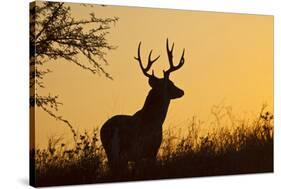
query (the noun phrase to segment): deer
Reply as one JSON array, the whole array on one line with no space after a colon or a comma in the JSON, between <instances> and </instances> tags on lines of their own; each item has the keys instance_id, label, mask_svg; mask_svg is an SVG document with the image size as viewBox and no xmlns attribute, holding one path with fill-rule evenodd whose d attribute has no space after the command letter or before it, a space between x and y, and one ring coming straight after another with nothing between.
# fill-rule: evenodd
<instances>
[{"instance_id":1,"label":"deer","mask_svg":"<svg viewBox=\"0 0 281 189\"><path fill-rule=\"evenodd\" d=\"M128 162L134 162L136 163L145 160L152 162L156 162L156 157L163 139L162 127L166 117L171 100L180 98L184 95L184 91L176 86L174 84L169 78L170 74L178 70L184 65L185 59L184 57L185 49L183 49L179 63L175 66L173 62L173 56L174 42L169 49L169 41L167 37L166 42L166 47L169 64L169 70L163 70L163 78L159 78L154 75L154 69L150 75L149 72L154 62L159 59L160 55L154 59L151 59L152 53L152 49L149 53L147 67L144 66L141 57L141 40L139 43L137 57L133 57L138 61L142 74L148 78L148 82L151 88L141 109L132 115L116 115L107 120L100 129L100 136L103 148L104 148L108 161L109 168L112 170L124 169L128 168Z\"/></svg>"}]
</instances>

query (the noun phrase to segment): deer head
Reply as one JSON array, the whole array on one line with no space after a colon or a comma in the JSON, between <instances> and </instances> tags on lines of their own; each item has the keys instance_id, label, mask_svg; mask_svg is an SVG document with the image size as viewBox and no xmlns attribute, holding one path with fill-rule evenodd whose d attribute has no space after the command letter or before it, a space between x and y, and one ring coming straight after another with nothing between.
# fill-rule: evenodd
<instances>
[{"instance_id":1,"label":"deer head","mask_svg":"<svg viewBox=\"0 0 281 189\"><path fill-rule=\"evenodd\" d=\"M148 73L153 63L159 59L160 55L154 59L153 60L151 59L152 51L152 49L150 52L148 58L148 62L146 67L144 67L141 59L140 50L141 46L141 42L139 43L138 48L138 57L134 57L139 63L139 65L144 75L149 78L149 84L151 87L153 92L157 94L161 94L168 98L169 99L174 99L182 97L184 95L184 91L179 88L176 86L174 84L169 78L170 74L175 71L181 68L183 65L185 61L184 57L185 49L183 49L182 55L179 64L175 66L173 63L173 56L174 42L170 50L169 46L169 42L167 38L166 43L166 45L167 53L170 67L167 71L163 70L163 78L159 78L154 75L154 71L152 69L152 74Z\"/></svg>"}]
</instances>

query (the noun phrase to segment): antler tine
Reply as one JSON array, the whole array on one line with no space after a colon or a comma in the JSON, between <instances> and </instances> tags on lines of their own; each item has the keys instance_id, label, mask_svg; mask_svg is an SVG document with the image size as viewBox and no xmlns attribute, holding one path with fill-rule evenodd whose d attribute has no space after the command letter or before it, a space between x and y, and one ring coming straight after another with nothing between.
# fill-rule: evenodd
<instances>
[{"instance_id":1,"label":"antler tine","mask_svg":"<svg viewBox=\"0 0 281 189\"><path fill-rule=\"evenodd\" d=\"M169 46L169 42L167 37L166 43L167 53L169 61L170 68L168 70L164 72L166 76L170 77L169 76L170 73L179 69L182 67L185 61L184 56L185 50L184 48L182 54L179 64L176 66L174 66L173 61L173 55L174 43L173 43L170 51Z\"/></svg>"},{"instance_id":2,"label":"antler tine","mask_svg":"<svg viewBox=\"0 0 281 189\"><path fill-rule=\"evenodd\" d=\"M173 43L170 51L169 46L169 42L167 37L166 41L166 45L167 53L169 61L170 67L173 67L173 55L174 43Z\"/></svg>"},{"instance_id":3,"label":"antler tine","mask_svg":"<svg viewBox=\"0 0 281 189\"><path fill-rule=\"evenodd\" d=\"M134 57L140 64L141 68L142 66L141 58L140 51L141 42L140 40L138 47L138 57Z\"/></svg>"},{"instance_id":4,"label":"antler tine","mask_svg":"<svg viewBox=\"0 0 281 189\"><path fill-rule=\"evenodd\" d=\"M170 51L169 46L169 42L167 37L166 42L166 47L168 52L172 53L174 48L174 43L173 43Z\"/></svg>"},{"instance_id":5,"label":"antler tine","mask_svg":"<svg viewBox=\"0 0 281 189\"><path fill-rule=\"evenodd\" d=\"M149 54L148 61L147 69L149 70L153 63L159 59L160 55L153 60L151 60L152 51L154 50L151 50Z\"/></svg>"},{"instance_id":6,"label":"antler tine","mask_svg":"<svg viewBox=\"0 0 281 189\"><path fill-rule=\"evenodd\" d=\"M152 69L152 75L151 75L147 73L150 69L152 65L155 61L159 59L160 55L156 58L153 60L151 60L152 50L150 51L148 59L148 63L146 67L144 67L142 63L141 58L140 52L141 42L140 42L138 46L138 57L134 57L139 63L140 66L144 75L148 77L154 77L154 73Z\"/></svg>"},{"instance_id":7,"label":"antler tine","mask_svg":"<svg viewBox=\"0 0 281 189\"><path fill-rule=\"evenodd\" d=\"M185 52L185 48L184 47L182 54L179 65L176 67L180 67L179 68L183 65L185 61L184 56Z\"/></svg>"}]
</instances>

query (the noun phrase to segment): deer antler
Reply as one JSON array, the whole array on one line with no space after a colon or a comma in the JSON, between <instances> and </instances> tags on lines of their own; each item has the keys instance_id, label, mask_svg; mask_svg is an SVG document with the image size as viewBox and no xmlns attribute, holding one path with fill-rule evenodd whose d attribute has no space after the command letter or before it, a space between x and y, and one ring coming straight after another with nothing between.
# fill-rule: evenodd
<instances>
[{"instance_id":1,"label":"deer antler","mask_svg":"<svg viewBox=\"0 0 281 189\"><path fill-rule=\"evenodd\" d=\"M174 66L173 61L173 56L174 42L172 45L171 49L169 49L169 42L167 37L166 44L167 54L168 56L170 68L166 71L164 71L164 77L170 78L169 77L170 73L171 73L181 68L183 65L185 61L184 56L185 50L184 48L182 54L179 64L176 66Z\"/></svg>"},{"instance_id":2,"label":"deer antler","mask_svg":"<svg viewBox=\"0 0 281 189\"><path fill-rule=\"evenodd\" d=\"M140 66L144 75L148 77L148 78L153 77L154 77L153 69L152 71L152 75L148 74L148 72L150 69L153 63L159 59L160 55L156 58L153 60L151 60L152 50L150 52L148 58L148 63L145 69L142 63L140 52L141 42L139 42L138 49L138 57L134 57L139 63Z\"/></svg>"}]
</instances>

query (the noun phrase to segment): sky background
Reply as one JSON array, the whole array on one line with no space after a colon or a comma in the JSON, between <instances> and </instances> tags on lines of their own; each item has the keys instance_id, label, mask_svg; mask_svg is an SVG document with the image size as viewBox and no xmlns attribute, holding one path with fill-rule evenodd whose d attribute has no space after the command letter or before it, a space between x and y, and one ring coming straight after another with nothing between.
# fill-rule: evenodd
<instances>
[{"instance_id":1,"label":"sky background","mask_svg":"<svg viewBox=\"0 0 281 189\"><path fill-rule=\"evenodd\" d=\"M95 75L63 60L50 61L45 67L54 71L43 78L46 88L38 91L43 94L59 94L59 101L64 104L59 109L58 114L69 120L79 131L91 131L95 128L100 128L105 121L113 115L122 114L133 114L141 108L150 89L147 79L142 73L137 62L132 58L136 55L138 42L142 40L142 59L147 60L148 53L152 48L154 57L161 55L160 59L153 65L153 70L158 77L162 77L162 70L168 68L168 62L165 45L166 38L170 38L170 43L175 41L174 62L178 63L183 48L186 49L185 64L181 69L173 73L170 78L177 86L185 91L185 95L181 98L172 101L164 124L164 129L169 128L173 129L184 128L187 120L195 116L207 123L212 119L210 112L214 105L222 104L226 106L231 106L235 115L250 117L256 115L263 104L267 103L271 111L273 107L273 16L268 16L191 11L111 6L104 7L100 6L86 7L79 4L69 4L72 10L73 16L80 18L87 18L90 12L94 12L97 17L119 17L119 21L111 29L107 39L111 45L119 46L116 50L108 52L107 58L109 65L104 68L114 77L113 81L106 78L102 75ZM41 110L37 108L35 125L36 147L46 147L48 138L54 136L63 136L66 142L71 142L71 133L64 123L57 121ZM86 61L81 56L81 61Z\"/></svg>"}]
</instances>

